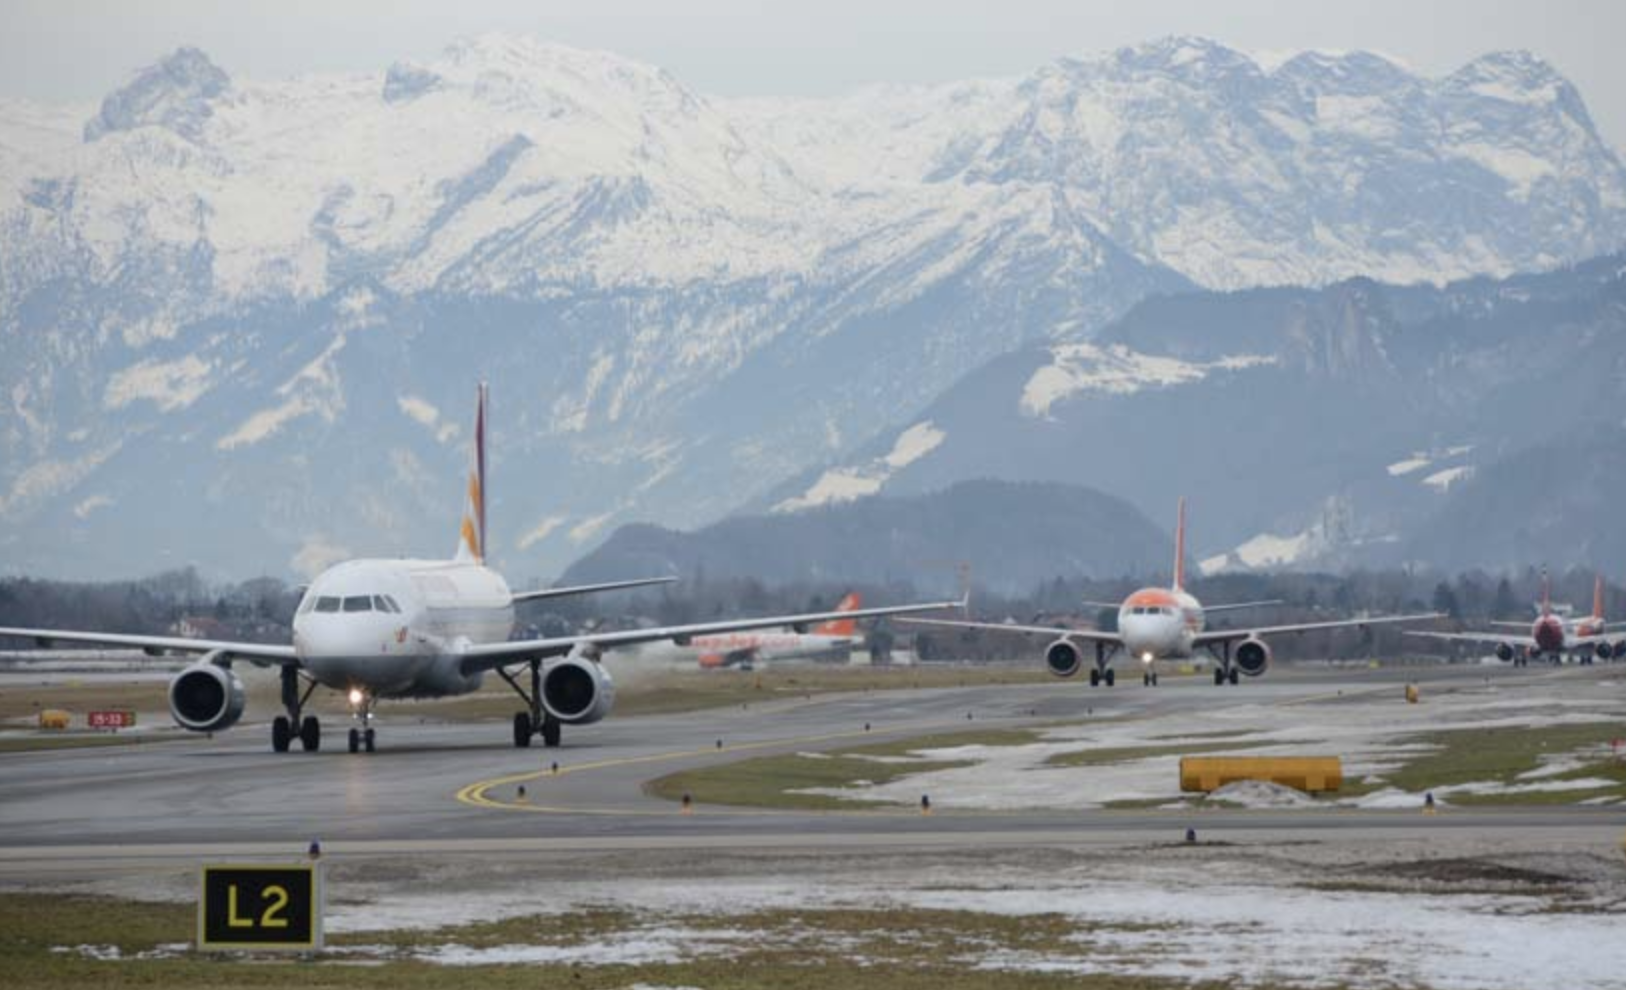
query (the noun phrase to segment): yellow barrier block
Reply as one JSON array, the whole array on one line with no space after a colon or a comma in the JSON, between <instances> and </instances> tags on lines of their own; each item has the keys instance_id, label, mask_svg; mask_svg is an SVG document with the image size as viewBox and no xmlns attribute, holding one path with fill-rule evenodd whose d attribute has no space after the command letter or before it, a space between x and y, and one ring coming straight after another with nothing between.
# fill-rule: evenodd
<instances>
[{"instance_id":1,"label":"yellow barrier block","mask_svg":"<svg viewBox=\"0 0 1626 990\"><path fill-rule=\"evenodd\" d=\"M1248 780L1267 781L1311 793L1340 790L1342 780L1341 758L1336 757L1183 757L1180 762L1180 779L1182 792L1210 792L1235 781Z\"/></svg>"},{"instance_id":2,"label":"yellow barrier block","mask_svg":"<svg viewBox=\"0 0 1626 990\"><path fill-rule=\"evenodd\" d=\"M1405 689L1405 698L1408 703L1413 704L1417 704L1420 699L1420 691L1417 685L1409 683Z\"/></svg>"},{"instance_id":3,"label":"yellow barrier block","mask_svg":"<svg viewBox=\"0 0 1626 990\"><path fill-rule=\"evenodd\" d=\"M69 728L71 720L71 714L65 710L48 709L40 712L38 718L39 728L50 730L65 730Z\"/></svg>"}]
</instances>

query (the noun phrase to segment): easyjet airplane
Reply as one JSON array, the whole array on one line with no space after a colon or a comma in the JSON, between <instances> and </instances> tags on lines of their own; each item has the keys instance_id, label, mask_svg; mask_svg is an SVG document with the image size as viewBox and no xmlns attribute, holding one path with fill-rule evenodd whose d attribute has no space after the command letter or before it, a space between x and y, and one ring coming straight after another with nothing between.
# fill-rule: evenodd
<instances>
[{"instance_id":1,"label":"easyjet airplane","mask_svg":"<svg viewBox=\"0 0 1626 990\"><path fill-rule=\"evenodd\" d=\"M1090 685L1114 685L1113 657L1120 649L1142 665L1143 684L1153 687L1159 682L1156 661L1191 658L1198 649L1206 650L1215 660L1214 684L1239 684L1239 673L1254 678L1266 672L1273 654L1265 638L1272 635L1433 619L1438 615L1391 616L1206 631L1206 614L1278 604L1275 600L1204 606L1184 588L1185 498L1179 499L1173 581L1171 588L1142 588L1117 605L1089 602L1082 604L1118 608L1118 631L1070 630L996 623L907 618L899 621L925 625L1008 631L1034 635L1061 636L1043 651L1050 672L1061 678L1077 675L1083 664L1083 645L1094 645L1095 661L1090 673Z\"/></svg>"},{"instance_id":2,"label":"easyjet airplane","mask_svg":"<svg viewBox=\"0 0 1626 990\"><path fill-rule=\"evenodd\" d=\"M1604 582L1601 574L1595 577L1593 610L1591 616L1569 619L1556 613L1551 603L1550 578L1543 572L1542 598L1537 607L1538 616L1531 624L1497 621L1490 624L1508 629L1528 629L1528 635L1520 636L1495 631L1454 633L1407 631L1409 635L1440 640L1493 645L1495 655L1504 662L1510 661L1516 666L1526 666L1531 658L1549 657L1556 664L1567 654L1575 655L1581 664L1591 664L1594 656L1604 659L1626 656L1626 635L1609 636L1604 612Z\"/></svg>"},{"instance_id":3,"label":"easyjet airplane","mask_svg":"<svg viewBox=\"0 0 1626 990\"><path fill-rule=\"evenodd\" d=\"M234 661L281 668L281 700L286 712L271 722L272 749L284 753L296 737L306 751L318 750L322 733L318 718L303 711L317 686L346 692L355 721L348 738L350 752L375 749L374 706L380 699L461 695L480 688L485 673L495 670L527 706L513 718L513 744L526 748L538 733L549 747L559 745L563 725L596 723L610 712L614 699L614 681L597 660L604 649L660 641L687 643L698 637L774 627L804 629L817 623L952 608L960 603L940 603L741 619L530 640L511 640L515 602L667 582L671 577L513 593L500 574L486 566L486 386L480 385L467 502L456 553L451 560L352 560L328 568L308 586L293 620L293 643L284 645L53 629L0 628L0 635L29 638L44 646L61 641L137 647L151 654L199 654L202 658L176 675L167 691L172 714L179 726L201 733L231 728L245 712L245 689L232 668ZM528 669L529 689L520 679Z\"/></svg>"},{"instance_id":4,"label":"easyjet airplane","mask_svg":"<svg viewBox=\"0 0 1626 990\"><path fill-rule=\"evenodd\" d=\"M687 645L653 644L638 652L642 655L647 651L663 658L670 657L683 663L696 662L701 668L713 669L735 667L747 671L762 663L823 657L850 650L859 640L857 621L846 615L860 608L860 594L852 591L840 600L834 611L843 617L822 623L803 634L790 629L733 632L694 637Z\"/></svg>"}]
</instances>

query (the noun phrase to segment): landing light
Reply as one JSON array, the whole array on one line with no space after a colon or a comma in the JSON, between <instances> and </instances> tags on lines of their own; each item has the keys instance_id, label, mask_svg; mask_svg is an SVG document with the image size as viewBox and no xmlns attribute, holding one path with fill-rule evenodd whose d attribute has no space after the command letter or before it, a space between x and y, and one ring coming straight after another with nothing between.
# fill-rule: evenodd
<instances>
[{"instance_id":1,"label":"landing light","mask_svg":"<svg viewBox=\"0 0 1626 990\"><path fill-rule=\"evenodd\" d=\"M349 703L353 706L359 706L362 702L364 698L364 694L361 690L352 688L348 695Z\"/></svg>"},{"instance_id":2,"label":"landing light","mask_svg":"<svg viewBox=\"0 0 1626 990\"><path fill-rule=\"evenodd\" d=\"M1146 651L1141 656L1142 663L1149 664L1153 661L1154 657L1153 653L1149 651Z\"/></svg>"}]
</instances>

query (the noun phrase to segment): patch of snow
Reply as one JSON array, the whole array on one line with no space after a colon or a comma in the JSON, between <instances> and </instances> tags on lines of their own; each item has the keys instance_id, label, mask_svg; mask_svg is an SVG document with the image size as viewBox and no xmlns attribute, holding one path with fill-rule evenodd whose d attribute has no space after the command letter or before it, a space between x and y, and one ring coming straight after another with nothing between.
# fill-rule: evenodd
<instances>
[{"instance_id":1,"label":"patch of snow","mask_svg":"<svg viewBox=\"0 0 1626 990\"><path fill-rule=\"evenodd\" d=\"M1149 388L1170 387L1202 380L1214 371L1234 371L1274 364L1277 359L1266 355L1233 355L1211 362L1189 362L1179 359L1136 352L1121 344L1102 346L1084 343L1059 345L1051 349L1051 363L1035 371L1024 387L1020 402L1021 412L1031 417L1047 417L1055 404L1084 391L1126 396Z\"/></svg>"},{"instance_id":2,"label":"patch of snow","mask_svg":"<svg viewBox=\"0 0 1626 990\"><path fill-rule=\"evenodd\" d=\"M1429 475L1423 479L1422 483L1442 493L1446 492L1457 483L1472 477L1475 468L1469 466L1460 466L1442 470Z\"/></svg>"},{"instance_id":3,"label":"patch of snow","mask_svg":"<svg viewBox=\"0 0 1626 990\"><path fill-rule=\"evenodd\" d=\"M1268 534L1260 534L1238 546L1234 552L1247 566L1254 568L1276 566L1294 562L1302 557L1310 543L1310 534L1306 532L1290 537L1281 537Z\"/></svg>"},{"instance_id":4,"label":"patch of snow","mask_svg":"<svg viewBox=\"0 0 1626 990\"><path fill-rule=\"evenodd\" d=\"M1399 477L1416 471L1428 466L1432 461L1421 454L1415 454L1410 458L1391 464L1387 467L1387 473L1392 477Z\"/></svg>"},{"instance_id":5,"label":"patch of snow","mask_svg":"<svg viewBox=\"0 0 1626 990\"><path fill-rule=\"evenodd\" d=\"M1268 781L1256 780L1242 780L1227 784L1209 793L1208 801L1250 808L1266 808L1271 809L1313 807L1318 803L1312 796L1296 789Z\"/></svg>"},{"instance_id":6,"label":"patch of snow","mask_svg":"<svg viewBox=\"0 0 1626 990\"><path fill-rule=\"evenodd\" d=\"M84 499L75 505L72 511L75 517L82 521L98 510L109 507L115 504L115 500L104 494L95 494Z\"/></svg>"},{"instance_id":7,"label":"patch of snow","mask_svg":"<svg viewBox=\"0 0 1626 990\"><path fill-rule=\"evenodd\" d=\"M517 544L518 549L526 550L537 543L543 541L565 522L567 517L562 515L553 515L545 518L532 528L522 535Z\"/></svg>"},{"instance_id":8,"label":"patch of snow","mask_svg":"<svg viewBox=\"0 0 1626 990\"><path fill-rule=\"evenodd\" d=\"M568 536L572 543L581 543L594 537L616 514L616 509L585 519L569 530Z\"/></svg>"},{"instance_id":9,"label":"patch of snow","mask_svg":"<svg viewBox=\"0 0 1626 990\"><path fill-rule=\"evenodd\" d=\"M138 400L152 401L162 412L171 412L188 407L208 391L212 365L192 354L177 361L164 362L148 359L116 372L109 381L104 392L103 405L105 409L116 410Z\"/></svg>"},{"instance_id":10,"label":"patch of snow","mask_svg":"<svg viewBox=\"0 0 1626 990\"><path fill-rule=\"evenodd\" d=\"M946 439L946 433L928 420L910 426L898 435L890 451L861 465L826 470L803 494L782 500L773 507L773 513L791 513L817 507L853 501L878 493L895 472L927 455Z\"/></svg>"},{"instance_id":11,"label":"patch of snow","mask_svg":"<svg viewBox=\"0 0 1626 990\"><path fill-rule=\"evenodd\" d=\"M438 442L445 443L455 440L460 431L456 425L450 422L442 423L440 411L425 399L412 395L403 395L397 398L398 408L406 415L430 431Z\"/></svg>"}]
</instances>

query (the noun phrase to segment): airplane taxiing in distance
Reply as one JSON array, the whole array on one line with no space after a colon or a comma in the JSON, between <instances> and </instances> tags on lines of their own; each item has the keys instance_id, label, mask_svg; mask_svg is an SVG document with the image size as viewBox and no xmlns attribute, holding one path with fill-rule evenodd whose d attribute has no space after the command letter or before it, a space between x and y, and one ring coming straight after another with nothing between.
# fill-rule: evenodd
<instances>
[{"instance_id":1,"label":"airplane taxiing in distance","mask_svg":"<svg viewBox=\"0 0 1626 990\"><path fill-rule=\"evenodd\" d=\"M1592 615L1573 618L1557 613L1551 601L1550 578L1544 571L1542 581L1542 598L1536 607L1538 615L1530 624L1498 621L1489 624L1508 630L1529 630L1523 637L1503 631L1473 631L1458 633L1423 631L1408 631L1407 635L1443 641L1491 645L1497 658L1517 666L1527 666L1530 660L1546 657L1559 664L1565 655L1573 655L1584 665L1592 663L1594 658L1626 657L1626 632L1609 633L1604 611L1604 582L1601 574L1595 577Z\"/></svg>"},{"instance_id":2,"label":"airplane taxiing in distance","mask_svg":"<svg viewBox=\"0 0 1626 990\"><path fill-rule=\"evenodd\" d=\"M1207 630L1206 615L1276 604L1275 600L1204 606L1184 588L1185 498L1179 499L1172 587L1148 587L1135 591L1118 604L1087 602L1082 604L1117 608L1117 631L1071 630L1000 623L929 619L904 619L900 622L922 625L1002 631L1059 637L1044 650L1045 663L1052 674L1064 678L1075 676L1084 665L1084 646L1094 646L1095 659L1089 674L1090 685L1115 684L1112 660L1120 650L1142 665L1143 685L1158 685L1157 661L1192 658L1199 649L1208 652L1215 661L1214 684L1239 684L1239 674L1254 678L1265 673L1273 657L1266 636L1436 619L1436 614L1393 616Z\"/></svg>"},{"instance_id":3,"label":"airplane taxiing in distance","mask_svg":"<svg viewBox=\"0 0 1626 990\"><path fill-rule=\"evenodd\" d=\"M375 750L374 705L381 699L455 696L478 690L487 672L495 671L526 705L513 719L513 745L526 748L538 734L548 747L559 745L563 726L595 723L611 712L615 683L599 661L604 650L663 641L686 644L703 637L769 628L807 629L817 624L959 607L949 602L714 621L694 624L511 641L516 602L671 582L674 578L652 578L514 593L499 573L486 565L486 385L479 388L467 498L456 553L451 560L350 560L325 569L306 589L294 617L291 644L271 644L76 630L0 628L0 635L30 639L43 646L58 642L134 647L156 656L167 653L201 655L172 679L167 695L174 721L190 731L213 733L237 724L246 707L246 689L232 667L234 661L279 668L284 712L271 722L272 750L285 753L296 738L306 751L319 750L323 731L317 717L303 710L318 686L346 693L355 719L348 736L349 751Z\"/></svg>"},{"instance_id":4,"label":"airplane taxiing in distance","mask_svg":"<svg viewBox=\"0 0 1626 990\"><path fill-rule=\"evenodd\" d=\"M842 655L861 642L857 621L846 615L861 607L861 594L853 592L843 597L833 611L843 616L818 624L805 633L785 629L729 632L695 637L685 645L670 643L650 644L635 650L638 657L671 661L686 665L693 664L705 669L735 668L748 671L761 664L792 660L815 659Z\"/></svg>"}]
</instances>

